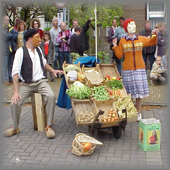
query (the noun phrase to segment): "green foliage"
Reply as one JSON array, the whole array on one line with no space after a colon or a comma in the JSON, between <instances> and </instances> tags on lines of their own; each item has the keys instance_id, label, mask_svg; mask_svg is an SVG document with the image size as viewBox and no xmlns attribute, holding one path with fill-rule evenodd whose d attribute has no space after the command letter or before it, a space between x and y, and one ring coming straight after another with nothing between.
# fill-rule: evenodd
<instances>
[{"instance_id":1,"label":"green foliage","mask_svg":"<svg viewBox=\"0 0 170 170\"><path fill-rule=\"evenodd\" d=\"M122 7L117 4L114 2L111 2L107 3L100 3L96 4L97 8L97 24L102 24L102 27L105 28L106 26L110 26L112 25L112 21L114 18L114 17L118 16L117 21L120 16L123 16L123 12ZM79 3L72 3L70 6L70 23L68 24L72 25L72 20L74 19L78 19L79 23L79 25L83 26L87 20L91 17L93 18L92 25L95 26L95 16L94 12L95 4L93 3L77 2Z\"/></svg>"},{"instance_id":2,"label":"green foliage","mask_svg":"<svg viewBox=\"0 0 170 170\"><path fill-rule=\"evenodd\" d=\"M97 54L97 56L100 60L104 58L106 54L106 52L104 51L99 51Z\"/></svg>"},{"instance_id":3,"label":"green foliage","mask_svg":"<svg viewBox=\"0 0 170 170\"><path fill-rule=\"evenodd\" d=\"M43 30L46 31L50 31L51 27L47 27Z\"/></svg>"},{"instance_id":4,"label":"green foliage","mask_svg":"<svg viewBox=\"0 0 170 170\"><path fill-rule=\"evenodd\" d=\"M55 6L53 2L44 3L36 2L37 3L29 2L22 2L24 3L16 2L4 2L3 5L3 15L8 15L9 17L14 16L12 20L10 22L11 25L14 25L14 22L16 18L20 18L26 22L26 28L28 29L30 27L30 23L31 19L35 18L39 16L44 16L50 21L52 21L53 18L56 14L57 7ZM17 10L19 9L16 7L21 7L21 10Z\"/></svg>"},{"instance_id":5,"label":"green foliage","mask_svg":"<svg viewBox=\"0 0 170 170\"><path fill-rule=\"evenodd\" d=\"M99 58L101 63L109 63L110 61L110 56L104 51L99 51L97 54L97 58Z\"/></svg>"}]
</instances>

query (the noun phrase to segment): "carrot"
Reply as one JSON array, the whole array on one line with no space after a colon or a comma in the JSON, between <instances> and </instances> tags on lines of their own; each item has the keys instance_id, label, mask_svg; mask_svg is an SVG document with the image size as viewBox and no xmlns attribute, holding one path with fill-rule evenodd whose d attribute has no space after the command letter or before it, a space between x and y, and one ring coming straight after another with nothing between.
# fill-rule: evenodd
<instances>
[{"instance_id":1,"label":"carrot","mask_svg":"<svg viewBox=\"0 0 170 170\"><path fill-rule=\"evenodd\" d=\"M122 94L120 90L118 88L117 90L113 90L113 94L114 96L118 96L122 97Z\"/></svg>"}]
</instances>

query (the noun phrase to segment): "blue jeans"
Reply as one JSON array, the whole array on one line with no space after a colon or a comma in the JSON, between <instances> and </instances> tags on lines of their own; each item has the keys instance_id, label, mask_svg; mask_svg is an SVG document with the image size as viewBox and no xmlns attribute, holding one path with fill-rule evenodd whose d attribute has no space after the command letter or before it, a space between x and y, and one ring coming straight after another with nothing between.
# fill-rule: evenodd
<instances>
[{"instance_id":1,"label":"blue jeans","mask_svg":"<svg viewBox=\"0 0 170 170\"><path fill-rule=\"evenodd\" d=\"M11 54L7 53L4 53L3 56L2 67L0 68L3 68L3 82L8 81L9 81L8 70L8 65L9 55Z\"/></svg>"},{"instance_id":2,"label":"blue jeans","mask_svg":"<svg viewBox=\"0 0 170 170\"><path fill-rule=\"evenodd\" d=\"M143 53L143 57L145 64L146 70L147 68L147 56L149 56L150 67L150 71L151 71L153 63L154 63L155 59L154 54L146 54L144 55Z\"/></svg>"},{"instance_id":3,"label":"blue jeans","mask_svg":"<svg viewBox=\"0 0 170 170\"><path fill-rule=\"evenodd\" d=\"M55 57L54 64L54 68L56 71L59 67L58 68L59 60L59 46L55 46Z\"/></svg>"},{"instance_id":4,"label":"blue jeans","mask_svg":"<svg viewBox=\"0 0 170 170\"><path fill-rule=\"evenodd\" d=\"M66 62L67 63L71 64L72 63L70 53L71 52L67 51L63 52L59 51L59 69L62 70L62 66L65 60Z\"/></svg>"}]
</instances>

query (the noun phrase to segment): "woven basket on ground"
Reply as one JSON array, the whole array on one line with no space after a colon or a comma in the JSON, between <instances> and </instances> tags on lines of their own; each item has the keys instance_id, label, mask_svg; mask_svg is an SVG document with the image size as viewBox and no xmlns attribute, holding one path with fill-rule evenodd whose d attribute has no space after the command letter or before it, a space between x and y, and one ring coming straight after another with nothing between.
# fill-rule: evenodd
<instances>
[{"instance_id":1,"label":"woven basket on ground","mask_svg":"<svg viewBox=\"0 0 170 170\"><path fill-rule=\"evenodd\" d=\"M72 143L72 153L78 156L87 155L89 155L93 153L94 149L95 149L97 144L100 145L102 145L102 143L91 137L87 135L82 133L78 133L75 137ZM92 144L92 147L89 149L87 150L83 148L85 147L81 144L85 142L88 142Z\"/></svg>"}]
</instances>

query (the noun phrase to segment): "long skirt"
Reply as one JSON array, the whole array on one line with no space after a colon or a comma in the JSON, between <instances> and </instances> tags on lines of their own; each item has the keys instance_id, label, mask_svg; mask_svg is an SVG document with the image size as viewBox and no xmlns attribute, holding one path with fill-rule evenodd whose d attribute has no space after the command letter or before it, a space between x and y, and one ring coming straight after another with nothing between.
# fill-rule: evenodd
<instances>
[{"instance_id":1,"label":"long skirt","mask_svg":"<svg viewBox=\"0 0 170 170\"><path fill-rule=\"evenodd\" d=\"M134 98L142 98L148 96L149 96L149 91L147 78L146 71L145 69L139 69L135 70L124 70L123 73L122 77L123 81L123 84L127 92L127 94L131 94L131 97Z\"/></svg>"}]
</instances>

